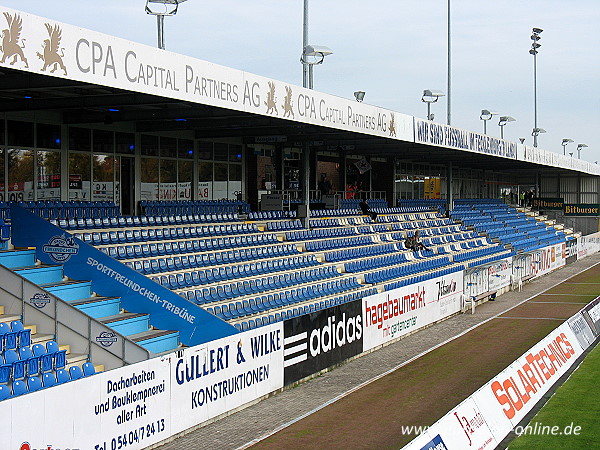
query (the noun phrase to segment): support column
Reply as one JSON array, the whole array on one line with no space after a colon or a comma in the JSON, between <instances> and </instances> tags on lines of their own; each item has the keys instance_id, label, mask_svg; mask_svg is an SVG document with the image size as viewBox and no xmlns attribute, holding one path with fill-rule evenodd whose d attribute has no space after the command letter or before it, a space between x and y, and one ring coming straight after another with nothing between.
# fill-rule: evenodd
<instances>
[{"instance_id":1,"label":"support column","mask_svg":"<svg viewBox=\"0 0 600 450\"><path fill-rule=\"evenodd\" d=\"M453 167L452 162L449 162L447 166L447 213L449 217L449 213L453 208Z\"/></svg>"}]
</instances>

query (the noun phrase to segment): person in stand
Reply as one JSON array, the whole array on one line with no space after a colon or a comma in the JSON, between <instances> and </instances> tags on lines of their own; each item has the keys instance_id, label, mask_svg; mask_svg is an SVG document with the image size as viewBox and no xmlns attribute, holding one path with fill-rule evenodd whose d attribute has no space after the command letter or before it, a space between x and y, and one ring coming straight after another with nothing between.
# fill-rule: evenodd
<instances>
[{"instance_id":1,"label":"person in stand","mask_svg":"<svg viewBox=\"0 0 600 450\"><path fill-rule=\"evenodd\" d=\"M371 210L369 206L367 201L363 198L359 204L359 206L363 215L367 215L371 217L371 218L375 223L377 220L377 213Z\"/></svg>"},{"instance_id":2,"label":"person in stand","mask_svg":"<svg viewBox=\"0 0 600 450\"><path fill-rule=\"evenodd\" d=\"M413 235L406 238L405 243L405 247L413 251L425 250L429 250L429 248L424 245L419 239L419 235L420 233L418 229Z\"/></svg>"},{"instance_id":3,"label":"person in stand","mask_svg":"<svg viewBox=\"0 0 600 450\"><path fill-rule=\"evenodd\" d=\"M318 186L322 196L330 194L330 193L332 189L332 185L328 178L326 174L323 174Z\"/></svg>"}]
</instances>

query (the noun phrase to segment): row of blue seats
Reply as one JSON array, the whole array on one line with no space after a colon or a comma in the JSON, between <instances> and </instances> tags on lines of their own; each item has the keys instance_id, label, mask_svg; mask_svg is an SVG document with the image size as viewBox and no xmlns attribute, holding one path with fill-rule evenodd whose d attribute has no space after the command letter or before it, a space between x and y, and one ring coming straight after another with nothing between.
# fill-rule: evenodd
<instances>
[{"instance_id":1,"label":"row of blue seats","mask_svg":"<svg viewBox=\"0 0 600 450\"><path fill-rule=\"evenodd\" d=\"M293 231L287 232L285 235L287 241L302 241L312 239L319 239L331 237L354 236L358 234L354 227L346 227L342 228L330 229L325 228L317 229Z\"/></svg>"},{"instance_id":2,"label":"row of blue seats","mask_svg":"<svg viewBox=\"0 0 600 450\"><path fill-rule=\"evenodd\" d=\"M233 214L216 215L192 215L162 216L130 216L108 217L89 219L51 219L50 222L59 227L65 230L77 230L92 229L111 228L164 226L187 225L203 223L215 223L234 222L240 220Z\"/></svg>"},{"instance_id":3,"label":"row of blue seats","mask_svg":"<svg viewBox=\"0 0 600 450\"><path fill-rule=\"evenodd\" d=\"M330 251L325 253L325 260L328 262L334 262L371 256L394 253L402 249L395 243L388 243L388 244L365 246L366 247L355 247L346 249Z\"/></svg>"},{"instance_id":4,"label":"row of blue seats","mask_svg":"<svg viewBox=\"0 0 600 450\"><path fill-rule=\"evenodd\" d=\"M17 350L5 350L0 358L0 384L5 384L13 380L23 379L27 376L37 376L38 374L57 370L65 367L66 363L66 350L60 350L58 344L54 341L48 341L45 346L41 344L34 344L32 347L26 346L21 347Z\"/></svg>"},{"instance_id":5,"label":"row of blue seats","mask_svg":"<svg viewBox=\"0 0 600 450\"><path fill-rule=\"evenodd\" d=\"M282 211L253 211L248 213L248 220L263 220L286 219L296 219L297 215L296 211L286 210Z\"/></svg>"},{"instance_id":6,"label":"row of blue seats","mask_svg":"<svg viewBox=\"0 0 600 450\"><path fill-rule=\"evenodd\" d=\"M401 264L409 261L405 253L397 253L380 257L374 257L345 263L345 270L351 273L364 271L387 266Z\"/></svg>"},{"instance_id":7,"label":"row of blue seats","mask_svg":"<svg viewBox=\"0 0 600 450\"><path fill-rule=\"evenodd\" d=\"M406 264L386 269L373 272L369 272L365 274L365 282L372 284L378 284L395 278L399 278L417 273L429 271L443 267L451 264L449 257L445 256L444 257L425 260L410 264Z\"/></svg>"},{"instance_id":8,"label":"row of blue seats","mask_svg":"<svg viewBox=\"0 0 600 450\"><path fill-rule=\"evenodd\" d=\"M276 258L276 257L297 255L299 253L297 247L292 244L281 244L283 245L261 247L245 248L220 252L207 252L200 255L188 255L131 261L125 261L126 265L140 273L147 275L182 270L226 264L239 263L267 258ZM286 270L297 268L299 263L297 259L288 260L274 260L272 262L274 269L280 267ZM109 249L106 254L111 254ZM237 268L233 265L232 270Z\"/></svg>"},{"instance_id":9,"label":"row of blue seats","mask_svg":"<svg viewBox=\"0 0 600 450\"><path fill-rule=\"evenodd\" d=\"M110 201L66 201L41 200L37 201L21 201L16 204L39 216L49 220L52 219L92 219L106 217L115 217L119 215L119 206Z\"/></svg>"},{"instance_id":10,"label":"row of blue seats","mask_svg":"<svg viewBox=\"0 0 600 450\"><path fill-rule=\"evenodd\" d=\"M371 288L358 292L354 292L337 296L326 300L296 307L255 318L251 318L247 320L233 324L240 331L244 331L277 322L308 314L317 311L360 299L377 293L376 288Z\"/></svg>"},{"instance_id":11,"label":"row of blue seats","mask_svg":"<svg viewBox=\"0 0 600 450\"><path fill-rule=\"evenodd\" d=\"M258 233L259 231L256 224L251 224L238 224L216 225L206 225L179 227L155 228L142 228L114 231L101 231L78 233L74 233L74 236L91 245L105 245L157 241L222 236L231 236L241 234Z\"/></svg>"},{"instance_id":12,"label":"row of blue seats","mask_svg":"<svg viewBox=\"0 0 600 450\"><path fill-rule=\"evenodd\" d=\"M334 295L346 291L358 288L360 284L356 278L345 278L345 279L312 284L310 288L304 287L292 289L276 293L261 296L254 298L216 306L207 308L207 311L225 320L231 320L246 316L265 312L275 308L286 307L294 304L316 299L321 297Z\"/></svg>"},{"instance_id":13,"label":"row of blue seats","mask_svg":"<svg viewBox=\"0 0 600 450\"><path fill-rule=\"evenodd\" d=\"M503 246L498 245L498 246L487 247L485 248L473 250L461 253L455 254L453 258L455 262L460 262L478 258L496 253L501 252L505 250Z\"/></svg>"},{"instance_id":14,"label":"row of blue seats","mask_svg":"<svg viewBox=\"0 0 600 450\"><path fill-rule=\"evenodd\" d=\"M29 376L23 380L15 380L9 385L0 385L0 400L3 400L39 390L72 381L95 374L94 366L88 362L81 367L77 366L73 366L68 369L59 369L54 372L43 373L41 377L37 376Z\"/></svg>"},{"instance_id":15,"label":"row of blue seats","mask_svg":"<svg viewBox=\"0 0 600 450\"><path fill-rule=\"evenodd\" d=\"M461 264L461 265L442 268L418 275L410 277L384 284L384 290L387 291L393 290L401 287L415 284L426 280L435 278L443 276L452 273L464 270L465 266Z\"/></svg>"},{"instance_id":16,"label":"row of blue seats","mask_svg":"<svg viewBox=\"0 0 600 450\"><path fill-rule=\"evenodd\" d=\"M494 254L486 258L479 259L471 261L466 262L467 267L475 267L490 263L495 261L513 256L515 252L511 250L505 250L505 251Z\"/></svg>"},{"instance_id":17,"label":"row of blue seats","mask_svg":"<svg viewBox=\"0 0 600 450\"><path fill-rule=\"evenodd\" d=\"M194 253L219 250L223 250L247 246L253 246L279 244L278 238L274 235L243 235L245 236L228 237L215 239L185 240L161 243L139 244L128 244L104 248L105 252L111 257L117 259L131 259L148 257L153 256L164 256L185 253Z\"/></svg>"},{"instance_id":18,"label":"row of blue seats","mask_svg":"<svg viewBox=\"0 0 600 450\"><path fill-rule=\"evenodd\" d=\"M156 282L169 289L175 290L190 287L251 277L272 273L265 262L256 264L252 263L239 266L225 266L203 270L183 272L151 278ZM274 274L265 279L257 278L252 279L248 282L252 292L261 292L267 289L272 289L319 280L340 275L333 267L320 267L314 269ZM312 264L307 260L306 265L300 264L292 268L296 269L310 267ZM232 295L236 295L236 290L232 289Z\"/></svg>"},{"instance_id":19,"label":"row of blue seats","mask_svg":"<svg viewBox=\"0 0 600 450\"><path fill-rule=\"evenodd\" d=\"M31 343L31 330L25 328L21 320L14 320L9 323L5 322L0 322L0 353L9 350L16 350L22 347L29 347Z\"/></svg>"},{"instance_id":20,"label":"row of blue seats","mask_svg":"<svg viewBox=\"0 0 600 450\"><path fill-rule=\"evenodd\" d=\"M307 277L302 275L302 271L297 272L288 272L284 274L269 275L265 277L219 284L220 285L185 291L178 293L184 298L197 304L202 304L215 302L244 296L295 285L307 283ZM165 282L168 289L169 287L169 282L159 278L157 282ZM337 276L336 273L330 276ZM312 267L308 265L305 267Z\"/></svg>"},{"instance_id":21,"label":"row of blue seats","mask_svg":"<svg viewBox=\"0 0 600 450\"><path fill-rule=\"evenodd\" d=\"M162 201L155 200L147 201L143 200L139 202L141 210L144 215L151 216L178 215L213 214L229 214L248 213L250 210L250 206L247 202L236 200L180 200L172 201L168 200Z\"/></svg>"},{"instance_id":22,"label":"row of blue seats","mask_svg":"<svg viewBox=\"0 0 600 450\"><path fill-rule=\"evenodd\" d=\"M349 237L336 239L316 241L308 241L305 245L307 251L321 251L331 249L348 247L369 245L375 243L372 236L358 236L356 237Z\"/></svg>"},{"instance_id":23,"label":"row of blue seats","mask_svg":"<svg viewBox=\"0 0 600 450\"><path fill-rule=\"evenodd\" d=\"M270 231L279 231L296 230L304 228L301 222L298 218L297 220L287 220L271 222L267 222L267 229Z\"/></svg>"}]
</instances>

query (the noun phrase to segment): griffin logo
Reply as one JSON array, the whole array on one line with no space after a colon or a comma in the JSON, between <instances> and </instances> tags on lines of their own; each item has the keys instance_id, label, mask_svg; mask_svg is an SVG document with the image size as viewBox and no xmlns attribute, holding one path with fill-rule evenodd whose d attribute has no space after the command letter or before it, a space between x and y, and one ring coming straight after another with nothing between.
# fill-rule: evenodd
<instances>
[{"instance_id":1,"label":"griffin logo","mask_svg":"<svg viewBox=\"0 0 600 450\"><path fill-rule=\"evenodd\" d=\"M291 87L287 86L285 86L286 92L286 94L284 98L284 103L282 106L284 110L284 116L282 117L287 117L291 115L293 119L294 117L293 106L292 95L292 91Z\"/></svg>"},{"instance_id":2,"label":"griffin logo","mask_svg":"<svg viewBox=\"0 0 600 450\"><path fill-rule=\"evenodd\" d=\"M395 123L395 117L393 113L391 115L391 119L389 125L389 135L392 136L396 136Z\"/></svg>"},{"instance_id":3,"label":"griffin logo","mask_svg":"<svg viewBox=\"0 0 600 450\"><path fill-rule=\"evenodd\" d=\"M44 71L50 66L54 67L49 71L52 73L56 71L59 66L64 71L64 75L67 75L67 71L62 59L64 56L64 48L60 47L60 44L62 36L62 31L58 25L53 26L47 22L45 25L49 35L49 39L44 40L43 46L43 54L39 52L36 53L39 58L44 62L44 64L41 70ZM61 53L59 55L59 48Z\"/></svg>"},{"instance_id":4,"label":"griffin logo","mask_svg":"<svg viewBox=\"0 0 600 450\"><path fill-rule=\"evenodd\" d=\"M269 91L267 95L267 98L265 102L265 106L267 106L267 110L266 113L268 114L273 112L273 110L278 114L277 106L276 103L275 88L275 84L271 81L268 82L269 87Z\"/></svg>"},{"instance_id":5,"label":"griffin logo","mask_svg":"<svg viewBox=\"0 0 600 450\"><path fill-rule=\"evenodd\" d=\"M19 42L22 29L22 19L18 14L12 15L6 12L3 13L7 21L8 29L2 30L2 46L1 50L3 54L0 63L4 63L6 59L15 56L9 65L14 65L17 61L18 56L25 63L25 67L28 68L28 62L23 52L24 46L24 39L21 40L21 45Z\"/></svg>"}]
</instances>

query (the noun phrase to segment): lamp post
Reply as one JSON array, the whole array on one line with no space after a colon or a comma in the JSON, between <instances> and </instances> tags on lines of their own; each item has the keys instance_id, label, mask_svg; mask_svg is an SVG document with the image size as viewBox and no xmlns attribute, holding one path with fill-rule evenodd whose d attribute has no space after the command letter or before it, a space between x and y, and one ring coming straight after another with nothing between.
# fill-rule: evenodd
<instances>
[{"instance_id":1,"label":"lamp post","mask_svg":"<svg viewBox=\"0 0 600 450\"><path fill-rule=\"evenodd\" d=\"M504 127L507 123L516 121L516 119L511 116L502 116L499 118L499 122L498 124L500 128L501 132L501 138L504 139L504 132L503 134Z\"/></svg>"},{"instance_id":2,"label":"lamp post","mask_svg":"<svg viewBox=\"0 0 600 450\"><path fill-rule=\"evenodd\" d=\"M482 110L481 111L480 118L483 122L483 129L484 134L487 134L487 121L492 119L493 116L499 114L496 112L494 112L484 109Z\"/></svg>"},{"instance_id":3,"label":"lamp post","mask_svg":"<svg viewBox=\"0 0 600 450\"><path fill-rule=\"evenodd\" d=\"M325 57L333 53L332 50L324 46L306 45L302 54L300 60L303 65L308 67L308 85L304 85L303 87L308 87L309 89L313 89L313 66L318 65L323 63Z\"/></svg>"},{"instance_id":4,"label":"lamp post","mask_svg":"<svg viewBox=\"0 0 600 450\"><path fill-rule=\"evenodd\" d=\"M582 143L577 145L578 159L580 159L580 152L582 148L586 148L589 146L586 144Z\"/></svg>"},{"instance_id":5,"label":"lamp post","mask_svg":"<svg viewBox=\"0 0 600 450\"><path fill-rule=\"evenodd\" d=\"M423 91L422 99L421 100L427 104L427 120L434 120L434 115L430 112L431 103L437 102L440 98L446 95L441 91L433 90L428 89Z\"/></svg>"},{"instance_id":6,"label":"lamp post","mask_svg":"<svg viewBox=\"0 0 600 450\"><path fill-rule=\"evenodd\" d=\"M562 141L561 145L563 146L563 155L566 156L566 147L568 143L572 143L575 142L571 139L567 138L563 138Z\"/></svg>"},{"instance_id":7,"label":"lamp post","mask_svg":"<svg viewBox=\"0 0 600 450\"><path fill-rule=\"evenodd\" d=\"M357 102L362 102L364 99L366 93L363 91L357 91L353 93Z\"/></svg>"},{"instance_id":8,"label":"lamp post","mask_svg":"<svg viewBox=\"0 0 600 450\"><path fill-rule=\"evenodd\" d=\"M157 20L158 42L158 48L165 49L164 34L164 16L173 16L177 13L179 4L187 0L146 0L145 10L147 14L156 16ZM159 5L162 5L161 11L153 7L159 8Z\"/></svg>"},{"instance_id":9,"label":"lamp post","mask_svg":"<svg viewBox=\"0 0 600 450\"><path fill-rule=\"evenodd\" d=\"M532 132L532 136L534 137L534 146L536 146L537 142L537 136L542 133L546 133L546 130L542 128L536 128L538 127L534 128Z\"/></svg>"},{"instance_id":10,"label":"lamp post","mask_svg":"<svg viewBox=\"0 0 600 450\"><path fill-rule=\"evenodd\" d=\"M529 53L533 55L534 61L533 70L534 74L534 133L532 134L534 139L533 144L534 147L537 147L537 137L539 133L535 133L535 130L538 129L537 120L537 57L538 49L542 45L538 42L541 38L540 35L543 30L539 28L533 28L531 38L533 42Z\"/></svg>"}]
</instances>

